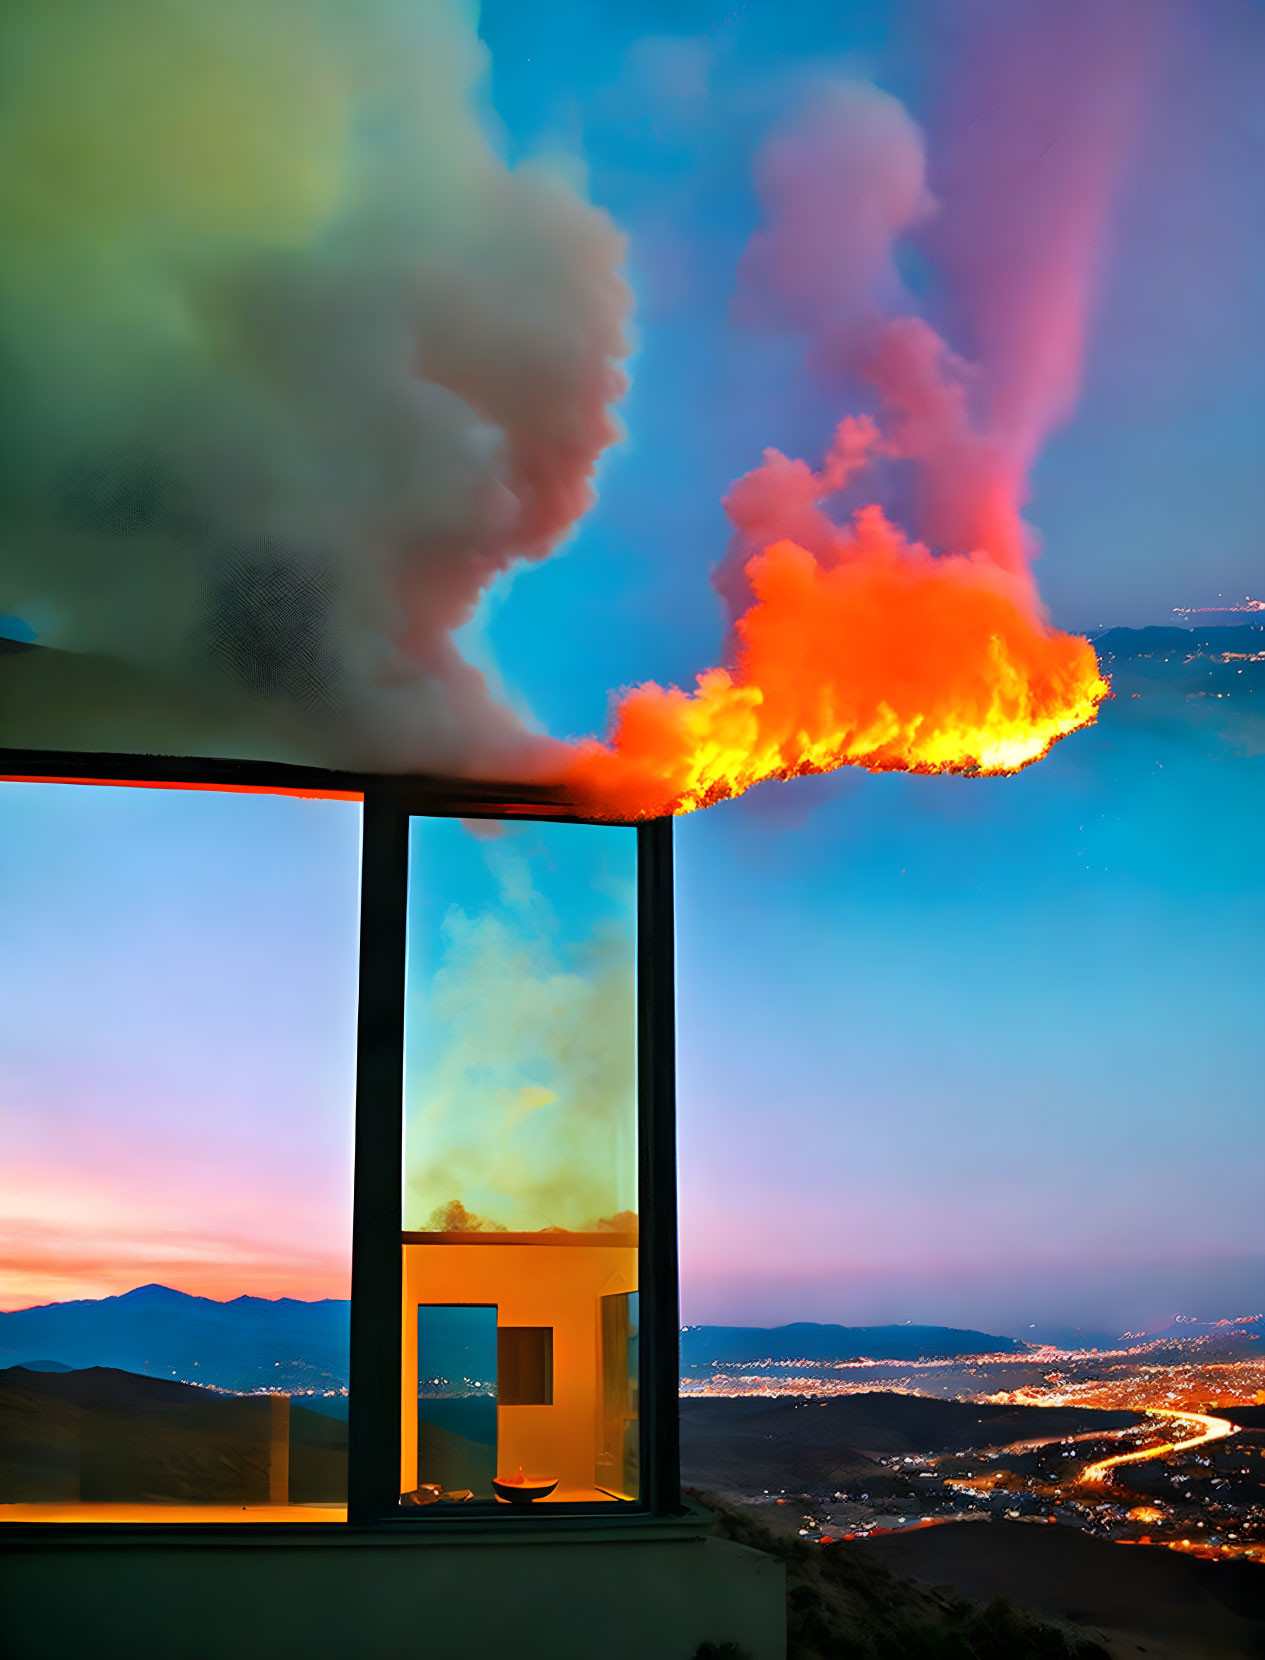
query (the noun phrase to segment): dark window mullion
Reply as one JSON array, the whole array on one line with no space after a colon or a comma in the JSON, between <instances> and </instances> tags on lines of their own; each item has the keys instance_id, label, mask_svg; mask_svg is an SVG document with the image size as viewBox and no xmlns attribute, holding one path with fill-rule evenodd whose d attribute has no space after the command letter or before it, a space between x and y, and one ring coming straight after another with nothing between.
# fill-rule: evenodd
<instances>
[{"instance_id":1,"label":"dark window mullion","mask_svg":"<svg viewBox=\"0 0 1265 1660\"><path fill-rule=\"evenodd\" d=\"M656 1515L671 1515L680 1511L679 1438L679 1314L676 1190L674 924L671 818L644 823L638 830L638 926L637 943L640 1245L639 1249L640 1331L641 1502Z\"/></svg>"},{"instance_id":2,"label":"dark window mullion","mask_svg":"<svg viewBox=\"0 0 1265 1660\"><path fill-rule=\"evenodd\" d=\"M351 1313L348 1504L350 1523L363 1524L393 1514L398 1506L400 1483L403 1113L405 1018L405 965L408 880L409 814L390 787L369 785L365 791L363 815Z\"/></svg>"}]
</instances>

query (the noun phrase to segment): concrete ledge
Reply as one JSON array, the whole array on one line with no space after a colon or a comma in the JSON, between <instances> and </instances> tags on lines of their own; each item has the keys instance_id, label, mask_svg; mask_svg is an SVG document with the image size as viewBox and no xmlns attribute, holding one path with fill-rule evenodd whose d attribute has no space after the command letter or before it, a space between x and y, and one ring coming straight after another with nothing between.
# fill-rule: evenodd
<instances>
[{"instance_id":1,"label":"concrete ledge","mask_svg":"<svg viewBox=\"0 0 1265 1660\"><path fill-rule=\"evenodd\" d=\"M410 1539L402 1541L364 1533L339 1549L288 1533L257 1549L257 1535L233 1541L157 1540L125 1546L94 1540L66 1548L60 1532L0 1555L0 1645L8 1660L349 1660L493 1660L596 1660L690 1660L703 1642L740 1644L756 1660L785 1660L785 1574L781 1562L746 1547L699 1534L696 1528L675 1537L539 1537L528 1550L519 1539Z\"/></svg>"},{"instance_id":2,"label":"concrete ledge","mask_svg":"<svg viewBox=\"0 0 1265 1660\"><path fill-rule=\"evenodd\" d=\"M123 1548L149 1547L254 1549L278 1546L314 1548L384 1547L413 1549L438 1542L485 1541L520 1545L577 1541L640 1542L651 1538L679 1542L703 1537L712 1530L713 1517L702 1507L685 1499L681 1513L667 1518L635 1513L544 1509L513 1514L470 1507L448 1507L400 1516L363 1526L337 1522L201 1523L183 1520L176 1524L162 1520L159 1506L153 1522L100 1522L91 1520L88 1507L76 1507L78 1514L55 1522L23 1523L0 1520L0 1550L28 1549Z\"/></svg>"}]
</instances>

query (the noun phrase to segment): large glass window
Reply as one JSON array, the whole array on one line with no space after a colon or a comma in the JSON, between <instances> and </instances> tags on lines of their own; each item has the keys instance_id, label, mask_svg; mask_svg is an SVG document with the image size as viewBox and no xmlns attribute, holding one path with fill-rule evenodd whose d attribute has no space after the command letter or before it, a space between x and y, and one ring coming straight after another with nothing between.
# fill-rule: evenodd
<instances>
[{"instance_id":1,"label":"large glass window","mask_svg":"<svg viewBox=\"0 0 1265 1660\"><path fill-rule=\"evenodd\" d=\"M406 1057L401 1494L410 1505L464 1501L493 1494L502 1503L634 1499L638 1496L637 1325L636 831L594 825L496 824L414 819L410 847Z\"/></svg>"},{"instance_id":2,"label":"large glass window","mask_svg":"<svg viewBox=\"0 0 1265 1660\"><path fill-rule=\"evenodd\" d=\"M0 782L0 1520L341 1520L346 1505L352 1119L354 1095L360 805L246 793Z\"/></svg>"}]
</instances>

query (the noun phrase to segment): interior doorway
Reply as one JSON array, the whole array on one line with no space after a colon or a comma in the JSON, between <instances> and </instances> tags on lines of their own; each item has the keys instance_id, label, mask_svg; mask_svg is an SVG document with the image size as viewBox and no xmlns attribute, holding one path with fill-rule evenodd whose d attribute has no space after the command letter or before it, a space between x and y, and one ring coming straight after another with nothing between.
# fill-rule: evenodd
<instances>
[{"instance_id":1,"label":"interior doorway","mask_svg":"<svg viewBox=\"0 0 1265 1660\"><path fill-rule=\"evenodd\" d=\"M479 1499L492 1499L497 1457L498 1349L496 1305L421 1305L417 1307L417 1489L420 1494L430 1488Z\"/></svg>"}]
</instances>

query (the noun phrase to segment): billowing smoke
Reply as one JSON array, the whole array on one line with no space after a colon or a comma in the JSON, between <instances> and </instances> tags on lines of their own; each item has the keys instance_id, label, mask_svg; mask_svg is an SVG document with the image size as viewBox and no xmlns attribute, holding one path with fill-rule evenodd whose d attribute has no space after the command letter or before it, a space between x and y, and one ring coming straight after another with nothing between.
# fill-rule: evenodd
<instances>
[{"instance_id":1,"label":"billowing smoke","mask_svg":"<svg viewBox=\"0 0 1265 1660\"><path fill-rule=\"evenodd\" d=\"M405 1227L411 1229L453 1230L628 1229L636 1226L636 1037L632 905L581 928L563 922L533 881L530 861L510 843L486 854L499 886L495 901L474 910L452 905L444 916L438 962L411 1014L408 1056Z\"/></svg>"},{"instance_id":2,"label":"billowing smoke","mask_svg":"<svg viewBox=\"0 0 1265 1660\"><path fill-rule=\"evenodd\" d=\"M499 572L550 553L589 504L595 461L613 438L627 307L618 232L547 166L505 166L482 108L485 54L461 0L67 0L53 7L27 0L0 19L9 93L0 120L0 200L10 233L0 257L0 353L9 397L0 436L0 612L22 617L49 650L6 654L0 744L254 754L358 766L569 778L600 810L643 813L692 807L772 777L847 765L989 772L1025 765L1092 717L1105 688L1089 647L1047 624L1032 581L1033 536L1021 517L1036 449L1077 398L1092 279L1162 0L962 3L965 41L931 148L901 104L871 86L824 86L764 148L756 173L765 221L742 258L736 312L747 323L797 331L813 366L850 410L818 472L771 451L725 503L736 532L716 580L730 607L729 654L692 692L639 687L619 703L610 747L554 745L497 702L453 640ZM918 248L937 276L921 313L901 276L902 245Z\"/></svg>"},{"instance_id":3,"label":"billowing smoke","mask_svg":"<svg viewBox=\"0 0 1265 1660\"><path fill-rule=\"evenodd\" d=\"M1056 7L1019 0L1011 7L964 5L970 39L945 127L943 179L930 172L923 136L899 101L867 84L825 84L767 144L755 168L764 221L742 256L735 310L738 321L799 333L814 371L855 409L839 424L820 471L771 449L724 502L735 533L714 578L732 625L723 666L701 672L692 691L639 685L617 702L609 744L584 746L570 776L595 801L626 812L683 811L739 793L758 781L854 765L880 769L1004 774L1041 758L1055 741L1091 721L1107 689L1089 643L1049 625L1030 568L1036 542L1022 515L1032 463L1048 431L1071 413L1079 389L1089 306L1113 188L1132 132L1154 24L1165 8L1128 0L1107 9L1082 0ZM918 310L899 273L900 243L930 251L970 355L955 351Z\"/></svg>"},{"instance_id":4,"label":"billowing smoke","mask_svg":"<svg viewBox=\"0 0 1265 1660\"><path fill-rule=\"evenodd\" d=\"M866 83L828 84L764 150L757 163L757 186L767 222L751 240L740 264L736 313L749 323L792 330L803 337L813 369L842 393L868 387L883 431L882 455L911 463L912 533L939 553L980 553L1026 582L1036 543L1021 517L1032 464L1051 429L1072 413L1079 393L1089 321L1115 183L1128 156L1164 0L1121 0L1109 7L1073 0L1059 6L1018 0L1005 6L963 6L966 34L929 159L921 132L898 101ZM953 318L958 352L924 319L897 274L896 249L902 241L930 256L946 293L938 308ZM729 574L752 549L749 539L730 550Z\"/></svg>"},{"instance_id":5,"label":"billowing smoke","mask_svg":"<svg viewBox=\"0 0 1265 1660\"><path fill-rule=\"evenodd\" d=\"M0 35L6 70L0 193L7 233L0 259L0 353L8 397L0 441L0 611L25 619L47 650L6 657L0 744L264 754L356 765L529 773L550 749L495 700L451 640L498 571L548 554L589 503L594 462L613 436L627 302L619 234L564 178L541 165L505 166L480 111L487 57L460 0L215 0L70 0L28 3L6 8Z\"/></svg>"}]
</instances>

